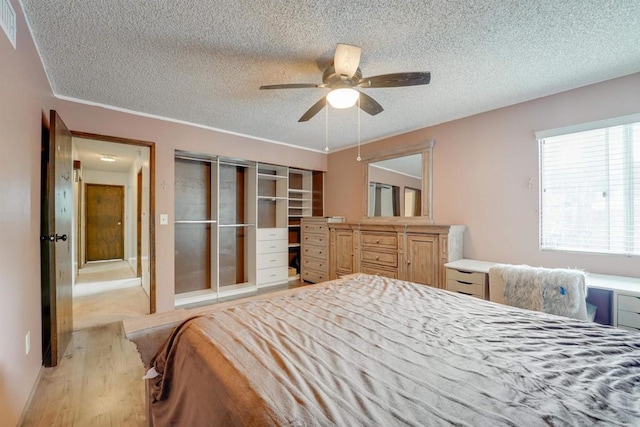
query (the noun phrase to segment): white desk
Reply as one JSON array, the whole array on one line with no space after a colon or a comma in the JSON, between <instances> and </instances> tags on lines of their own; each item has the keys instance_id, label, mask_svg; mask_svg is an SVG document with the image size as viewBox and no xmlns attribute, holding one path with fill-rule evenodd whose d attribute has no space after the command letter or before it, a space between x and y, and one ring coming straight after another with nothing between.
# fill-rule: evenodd
<instances>
[{"instance_id":1,"label":"white desk","mask_svg":"<svg viewBox=\"0 0 640 427\"><path fill-rule=\"evenodd\" d=\"M629 329L640 330L640 278L598 274L586 272L586 282L587 288L606 290L612 292L612 302L611 313L613 326ZM468 259L461 259L456 261L450 262L443 265L447 268L463 271L472 272L479 272L488 274L490 268L500 263L495 262L483 261Z\"/></svg>"}]
</instances>

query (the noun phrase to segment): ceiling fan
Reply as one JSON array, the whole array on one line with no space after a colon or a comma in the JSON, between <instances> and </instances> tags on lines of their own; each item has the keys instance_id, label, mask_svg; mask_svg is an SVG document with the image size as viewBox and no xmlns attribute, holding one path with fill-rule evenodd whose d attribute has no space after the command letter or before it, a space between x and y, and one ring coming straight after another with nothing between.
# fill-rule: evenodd
<instances>
[{"instance_id":1,"label":"ceiling fan","mask_svg":"<svg viewBox=\"0 0 640 427\"><path fill-rule=\"evenodd\" d=\"M323 84L310 84L302 83L269 85L259 86L261 90L270 89L326 88L332 91L324 96L302 115L298 122L305 122L309 120L325 107L327 102L335 108L348 108L356 104L359 98L359 107L367 113L373 116L383 111L383 107L379 103L369 96L355 88L368 88L397 87L419 85L427 85L430 81L430 72L410 72L386 74L363 78L359 65L361 53L360 47L346 44L338 44L334 56L333 64L325 70L322 76Z\"/></svg>"}]
</instances>

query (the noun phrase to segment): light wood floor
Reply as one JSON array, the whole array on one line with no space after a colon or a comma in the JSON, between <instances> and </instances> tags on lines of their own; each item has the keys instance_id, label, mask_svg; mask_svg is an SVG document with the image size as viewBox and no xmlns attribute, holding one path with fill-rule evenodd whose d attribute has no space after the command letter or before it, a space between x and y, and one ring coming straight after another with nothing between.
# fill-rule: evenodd
<instances>
[{"instance_id":1,"label":"light wood floor","mask_svg":"<svg viewBox=\"0 0 640 427\"><path fill-rule=\"evenodd\" d=\"M139 286L112 289L83 293L78 297L74 295L74 330L71 343L59 365L54 368L43 368L42 376L23 419L22 426L50 426L54 427L79 426L146 426L144 407L144 367L134 345L124 337L121 319L113 320L120 316L130 316L137 310L147 314L148 300L129 295L132 300L126 301L123 292L135 291L145 293ZM288 285L261 291L260 293L305 285L299 281L292 281ZM84 326L80 329L78 321Z\"/></svg>"},{"instance_id":2,"label":"light wood floor","mask_svg":"<svg viewBox=\"0 0 640 427\"><path fill-rule=\"evenodd\" d=\"M136 317L149 313L149 299L126 261L91 264L81 270L74 288L73 310L74 330L71 341L60 364L54 368L44 368L30 405L25 414L22 426L146 426L144 408L144 384L141 378L144 374L144 368L134 345L124 337L121 321L126 318Z\"/></svg>"}]
</instances>

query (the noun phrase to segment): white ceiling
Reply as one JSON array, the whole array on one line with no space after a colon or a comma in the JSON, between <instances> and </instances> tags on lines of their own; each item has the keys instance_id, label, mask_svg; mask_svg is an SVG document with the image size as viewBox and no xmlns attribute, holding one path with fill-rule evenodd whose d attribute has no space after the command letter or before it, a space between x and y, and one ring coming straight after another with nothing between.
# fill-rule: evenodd
<instances>
[{"instance_id":1,"label":"white ceiling","mask_svg":"<svg viewBox=\"0 0 640 427\"><path fill-rule=\"evenodd\" d=\"M431 71L432 79L428 86L364 89L386 109L375 117L361 114L361 139L365 142L640 71L640 0L541 0L519 1L491 0L320 1L302 0L165 0L143 1L92 0L22 0L34 37L56 95L184 121L254 137L322 150L325 143L325 117L324 110L307 123L297 123L301 115L326 93L326 89L258 90L259 85L286 83L320 83L323 69L330 64L337 43L353 44L362 47L361 68L364 76L407 71ZM329 111L329 146L334 149L357 143L357 108Z\"/></svg>"},{"instance_id":2,"label":"white ceiling","mask_svg":"<svg viewBox=\"0 0 640 427\"><path fill-rule=\"evenodd\" d=\"M131 145L78 138L73 137L73 142L75 149L75 154L74 159L80 160L83 170L90 170L114 172L129 172L137 158L140 157L144 160L149 159L148 148ZM116 162L106 162L100 160L101 155L107 155L115 158Z\"/></svg>"},{"instance_id":3,"label":"white ceiling","mask_svg":"<svg viewBox=\"0 0 640 427\"><path fill-rule=\"evenodd\" d=\"M384 169L389 170L407 175L417 179L421 179L422 173L422 155L420 154L413 155L384 160L369 164L372 166Z\"/></svg>"}]
</instances>

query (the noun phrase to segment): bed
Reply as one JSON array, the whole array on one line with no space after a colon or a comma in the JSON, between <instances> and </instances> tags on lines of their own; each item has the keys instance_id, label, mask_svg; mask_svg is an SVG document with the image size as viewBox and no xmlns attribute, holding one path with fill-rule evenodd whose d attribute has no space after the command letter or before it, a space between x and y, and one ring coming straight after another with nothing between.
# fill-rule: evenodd
<instances>
[{"instance_id":1,"label":"bed","mask_svg":"<svg viewBox=\"0 0 640 427\"><path fill-rule=\"evenodd\" d=\"M124 325L130 339L137 343L144 362L159 374L148 383L151 425L344 425L467 425L471 426L640 425L640 334L583 321L520 309L403 281L376 276L356 275L346 278L218 306L194 312L172 313L172 323L136 331L135 324ZM178 317L189 317L173 328Z\"/></svg>"}]
</instances>

